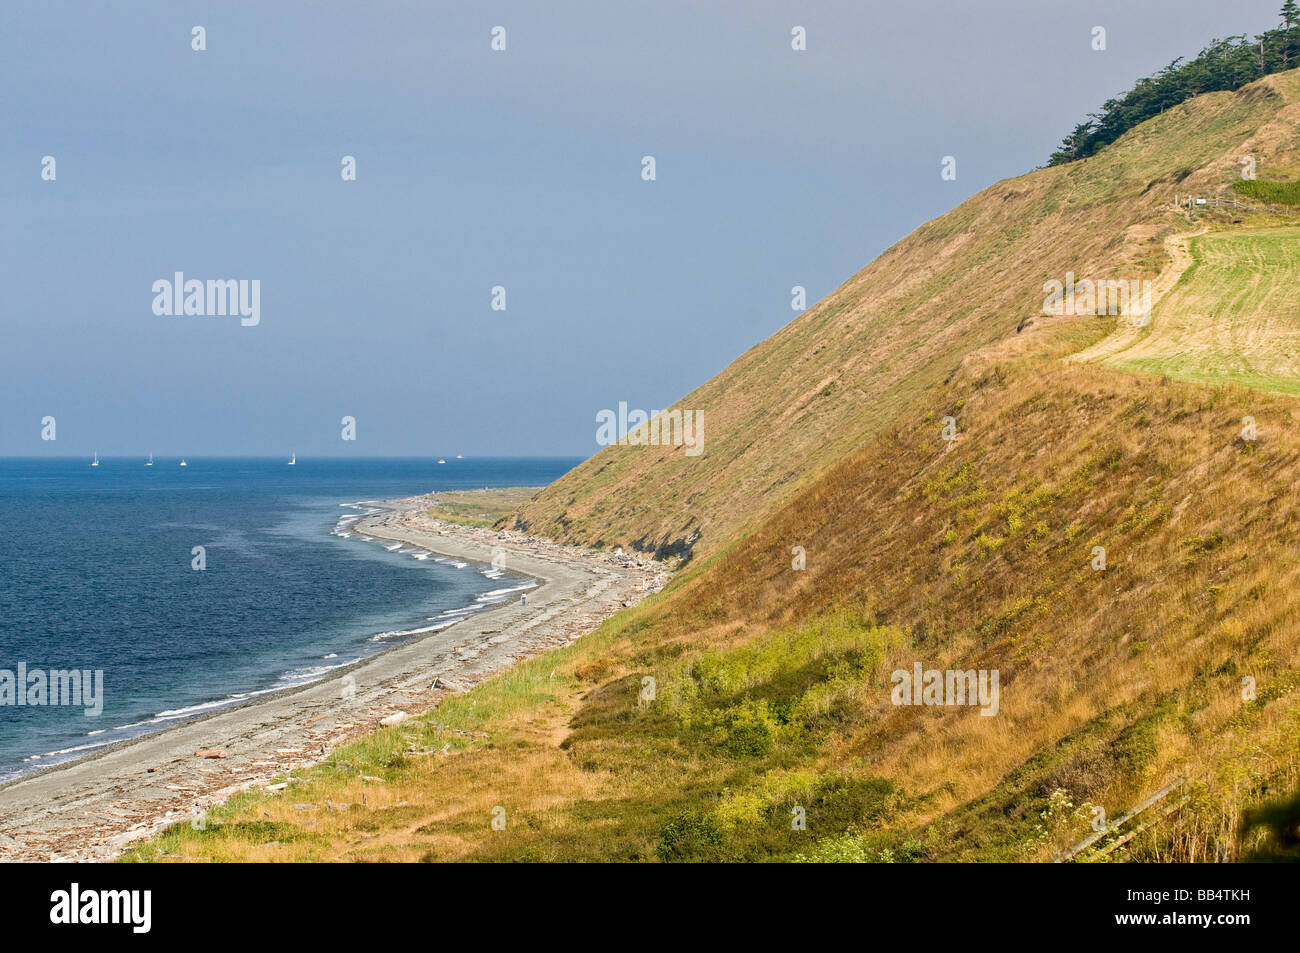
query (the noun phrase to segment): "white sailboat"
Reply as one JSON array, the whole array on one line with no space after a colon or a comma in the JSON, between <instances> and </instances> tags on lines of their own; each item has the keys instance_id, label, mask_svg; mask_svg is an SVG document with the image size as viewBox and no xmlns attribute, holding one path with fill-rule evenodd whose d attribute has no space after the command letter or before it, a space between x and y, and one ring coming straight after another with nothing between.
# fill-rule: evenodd
<instances>
[{"instance_id":1,"label":"white sailboat","mask_svg":"<svg viewBox=\"0 0 1300 953\"><path fill-rule=\"evenodd\" d=\"M287 465L292 466L296 465L296 453L291 453L291 458Z\"/></svg>"},{"instance_id":2,"label":"white sailboat","mask_svg":"<svg viewBox=\"0 0 1300 953\"><path fill-rule=\"evenodd\" d=\"M183 458L180 462L179 466L183 467L187 467L187 463Z\"/></svg>"},{"instance_id":3,"label":"white sailboat","mask_svg":"<svg viewBox=\"0 0 1300 953\"><path fill-rule=\"evenodd\" d=\"M93 467L98 467L99 463L97 455L97 452L93 452L93 459L91 465Z\"/></svg>"},{"instance_id":4,"label":"white sailboat","mask_svg":"<svg viewBox=\"0 0 1300 953\"><path fill-rule=\"evenodd\" d=\"M147 460L146 466L152 467L154 464L152 452L150 452L148 462Z\"/></svg>"}]
</instances>

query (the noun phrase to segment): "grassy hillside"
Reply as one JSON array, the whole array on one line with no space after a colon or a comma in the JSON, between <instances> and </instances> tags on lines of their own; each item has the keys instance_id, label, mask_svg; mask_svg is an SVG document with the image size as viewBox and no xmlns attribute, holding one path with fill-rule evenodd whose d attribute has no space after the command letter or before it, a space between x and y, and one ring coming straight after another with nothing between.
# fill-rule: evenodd
<instances>
[{"instance_id":1,"label":"grassy hillside","mask_svg":"<svg viewBox=\"0 0 1300 953\"><path fill-rule=\"evenodd\" d=\"M934 420L918 416L854 454L744 540L694 567L671 589L573 646L530 662L419 720L342 751L280 795L253 794L214 814L202 833L182 825L140 855L216 859L1044 859L1087 832L1085 803L1117 815L1178 776L1188 776L1194 800L1167 823L1126 846L1135 856L1183 859L1238 855L1237 821L1246 804L1297 782L1294 738L1300 726L1298 506L1292 489L1300 477L1300 439L1291 402L1244 390L1216 390L1022 358L982 361L930 395L937 406L961 419L963 439L945 445ZM1001 671L1001 712L892 706L888 673L918 661L929 667L995 668ZM1249 413L1258 421L1259 440L1240 440L1240 419ZM805 808L808 830L790 830L791 809ZM807 548L807 569L791 569L793 545ZM1241 678L1257 681L1257 700L1242 701ZM638 700L646 676L656 679L655 701ZM497 806L507 811L504 832L488 826ZM1107 569L1091 568L1097 545L1107 548Z\"/></svg>"},{"instance_id":2,"label":"grassy hillside","mask_svg":"<svg viewBox=\"0 0 1300 953\"><path fill-rule=\"evenodd\" d=\"M1174 209L1174 193L1214 194L1239 176L1243 148L1256 156L1261 173L1296 164L1300 77L1283 72L1233 93L1215 93L1187 102L1136 128L1095 157L997 183L946 215L919 228L785 328L746 352L715 378L681 399L677 407L705 411L704 454L688 458L681 447L609 446L521 508L514 523L544 536L591 545L711 554L818 479L834 463L908 414L928 388L948 378L972 351L1015 337L1026 318L1035 322L1034 346L1047 355L1077 349L1110 331L1112 321L1043 317L1043 283L1070 273L1101 279L1151 279L1169 260L1163 239L1213 220L1229 225L1228 214Z\"/></svg>"},{"instance_id":3,"label":"grassy hillside","mask_svg":"<svg viewBox=\"0 0 1300 953\"><path fill-rule=\"evenodd\" d=\"M1235 212L1173 208L1172 195L1226 191L1247 148L1265 169L1295 164L1298 77L1279 73L1240 91L1200 97L1140 126L1094 157L998 184L908 237L787 328L753 349L679 405L706 411L706 450L700 458L650 447L611 447L524 505L517 520L541 533L592 543L670 547L695 537L694 557L668 588L575 644L526 663L414 721L383 731L299 775L284 794L251 793L212 813L203 832L183 824L137 851L139 859L1047 860L1086 834L1094 807L1113 818L1181 778L1187 781L1162 817L1107 858L1229 860L1280 849L1262 829L1242 823L1252 809L1297 789L1300 697L1299 403L1230 382L1216 388L1174 379L1181 309L1211 299L1245 325L1259 309L1234 295L1253 250L1289 259ZM1159 374L1129 374L1105 364L1124 318L1042 314L1043 284L1071 272L1104 280L1165 276L1148 340L1166 338ZM999 671L999 711L893 705L891 673L922 666ZM1285 280L1250 284L1264 300L1282 302ZM1254 337L1256 361L1284 346ZM956 420L955 440L942 439L943 417ZM805 550L806 568L792 568L794 547Z\"/></svg>"}]
</instances>

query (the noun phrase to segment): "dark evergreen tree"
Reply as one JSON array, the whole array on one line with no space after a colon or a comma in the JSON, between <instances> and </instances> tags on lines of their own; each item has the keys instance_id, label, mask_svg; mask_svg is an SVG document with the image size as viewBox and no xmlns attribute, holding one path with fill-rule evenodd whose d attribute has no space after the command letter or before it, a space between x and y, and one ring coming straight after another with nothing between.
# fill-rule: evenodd
<instances>
[{"instance_id":1,"label":"dark evergreen tree","mask_svg":"<svg viewBox=\"0 0 1300 953\"><path fill-rule=\"evenodd\" d=\"M1079 124L1050 157L1048 165L1058 165L1092 155L1140 123L1195 96L1209 92L1236 89L1266 75L1300 66L1300 2L1286 0L1280 11L1281 28L1266 31L1249 41L1244 34L1214 40L1193 59L1186 62L1180 57L1154 75L1141 79L1126 93L1103 104L1099 113L1090 114L1086 122Z\"/></svg>"}]
</instances>

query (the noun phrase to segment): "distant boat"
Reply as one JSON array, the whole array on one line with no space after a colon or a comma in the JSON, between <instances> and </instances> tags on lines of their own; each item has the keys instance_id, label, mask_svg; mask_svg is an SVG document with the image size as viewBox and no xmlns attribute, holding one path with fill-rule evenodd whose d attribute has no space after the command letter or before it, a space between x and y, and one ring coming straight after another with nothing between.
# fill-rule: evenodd
<instances>
[{"instance_id":1,"label":"distant boat","mask_svg":"<svg viewBox=\"0 0 1300 953\"><path fill-rule=\"evenodd\" d=\"M183 458L180 462L179 466L183 467L187 467L187 463Z\"/></svg>"},{"instance_id":2,"label":"distant boat","mask_svg":"<svg viewBox=\"0 0 1300 953\"><path fill-rule=\"evenodd\" d=\"M148 462L147 460L146 466L150 466L150 467L154 465L152 452L150 452Z\"/></svg>"},{"instance_id":3,"label":"distant boat","mask_svg":"<svg viewBox=\"0 0 1300 953\"><path fill-rule=\"evenodd\" d=\"M463 455L459 455L459 453L456 457L456 459L463 459Z\"/></svg>"},{"instance_id":4,"label":"distant boat","mask_svg":"<svg viewBox=\"0 0 1300 953\"><path fill-rule=\"evenodd\" d=\"M296 453L291 453L291 458L287 465L292 466L296 465Z\"/></svg>"},{"instance_id":5,"label":"distant boat","mask_svg":"<svg viewBox=\"0 0 1300 953\"><path fill-rule=\"evenodd\" d=\"M96 451L93 455L93 460L91 466L94 467L98 467L99 463Z\"/></svg>"},{"instance_id":6,"label":"distant boat","mask_svg":"<svg viewBox=\"0 0 1300 953\"><path fill-rule=\"evenodd\" d=\"M436 462L438 462L438 464L445 464L446 460L444 459L440 459Z\"/></svg>"}]
</instances>

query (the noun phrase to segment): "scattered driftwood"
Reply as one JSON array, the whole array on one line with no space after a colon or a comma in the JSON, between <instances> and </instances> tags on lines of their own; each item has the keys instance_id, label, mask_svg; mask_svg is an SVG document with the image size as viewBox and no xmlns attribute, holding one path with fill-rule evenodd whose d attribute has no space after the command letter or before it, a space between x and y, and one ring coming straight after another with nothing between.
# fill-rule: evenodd
<instances>
[{"instance_id":1,"label":"scattered driftwood","mask_svg":"<svg viewBox=\"0 0 1300 953\"><path fill-rule=\"evenodd\" d=\"M1118 833L1121 828L1138 818L1184 784L1186 778L1179 777L1163 788L1117 819L1107 824L1105 828L1092 834L1072 847L1066 852L1056 857L1054 862L1062 863L1069 862L1108 835ZM1099 851L1094 859L1105 856L1140 833L1170 814L1186 803L1186 797L1165 809L1159 816L1151 816L1143 819L1142 823Z\"/></svg>"},{"instance_id":2,"label":"scattered driftwood","mask_svg":"<svg viewBox=\"0 0 1300 953\"><path fill-rule=\"evenodd\" d=\"M76 795L55 806L39 805L13 817L0 817L0 860L47 860L56 844L63 859L110 860L154 826L175 823L178 815L189 816L196 802L219 803L246 789L261 790L276 777L284 779L287 771L326 757L328 749L379 727L379 719L404 708L411 712L425 712L435 699L427 689L440 667L456 666L435 682L442 693L462 693L516 660L572 641L597 627L621 603L662 588L670 576L669 568L647 563L634 576L627 572L630 557L618 558L609 553L574 549L509 532L448 526L427 516L427 501L414 498L371 520L381 536L400 539L414 533L412 544L444 535L483 552L504 543L508 551L566 563L575 595L551 604L529 597L529 619L509 626L497 625L495 634L457 635L456 652L446 645L437 664L430 660L402 672L366 693L376 703L352 705L349 698L292 706L271 700L266 704L289 711L268 740L255 724L238 727L233 748L188 749L195 760L223 760L220 767L204 767L172 758L133 766L88 782L77 781ZM445 731L441 746L431 745L440 761L453 753L448 738L489 738L486 732ZM325 800L324 812L346 812L354 805ZM297 781L269 786L283 793L301 788ZM123 801L136 809L131 812L110 810L108 805Z\"/></svg>"}]
</instances>

